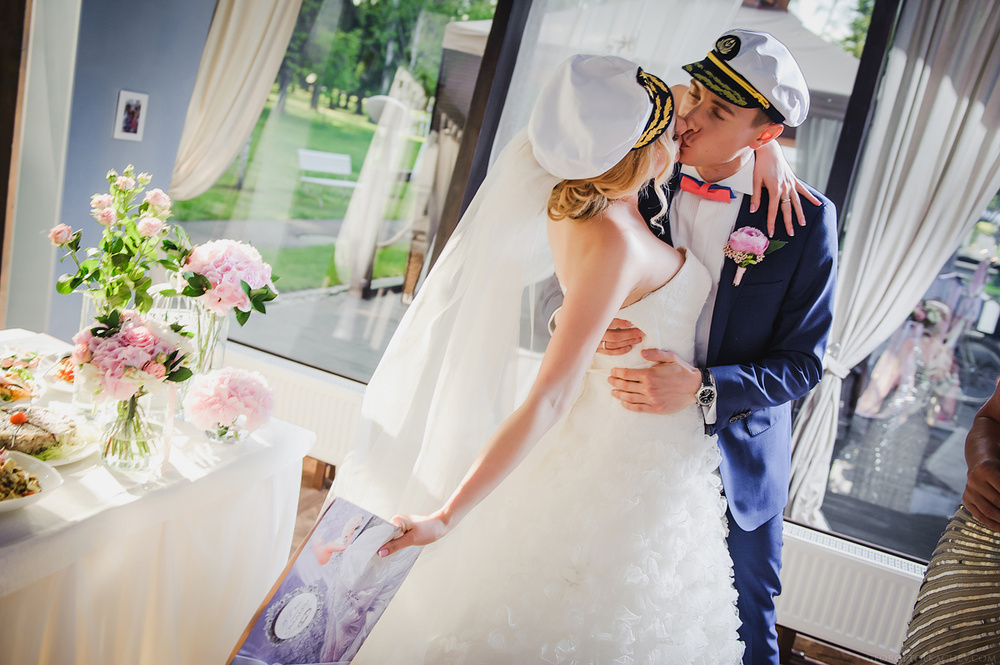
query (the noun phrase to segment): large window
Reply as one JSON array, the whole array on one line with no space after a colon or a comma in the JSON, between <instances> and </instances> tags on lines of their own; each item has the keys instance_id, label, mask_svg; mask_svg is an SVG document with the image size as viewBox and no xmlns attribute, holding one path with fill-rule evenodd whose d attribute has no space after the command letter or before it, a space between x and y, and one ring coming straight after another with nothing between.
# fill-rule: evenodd
<instances>
[{"instance_id":1,"label":"large window","mask_svg":"<svg viewBox=\"0 0 1000 665\"><path fill-rule=\"evenodd\" d=\"M844 403L823 512L833 531L920 559L928 560L947 522L960 503L966 480L964 441L976 412L993 392L1000 373L1000 274L995 266L1000 258L1000 197L999 193L908 319L889 340L856 369L845 385Z\"/></svg>"},{"instance_id":2,"label":"large window","mask_svg":"<svg viewBox=\"0 0 1000 665\"><path fill-rule=\"evenodd\" d=\"M405 308L406 271L418 276L423 267L427 237L432 234L441 188L446 190L477 72L485 33L470 43L453 35L483 32L476 19L491 19L496 0L304 0L292 39L266 105L240 156L207 192L175 205L175 216L196 243L223 237L251 242L273 267L281 297L268 306L268 317L253 318L244 328L230 327L230 339L360 381L368 380Z\"/></svg>"}]
</instances>

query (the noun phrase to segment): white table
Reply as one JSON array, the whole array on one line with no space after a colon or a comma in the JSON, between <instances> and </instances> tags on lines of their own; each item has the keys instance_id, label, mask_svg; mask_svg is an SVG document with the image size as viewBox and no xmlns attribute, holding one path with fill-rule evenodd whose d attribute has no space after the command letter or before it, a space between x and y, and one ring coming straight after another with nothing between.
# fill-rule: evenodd
<instances>
[{"instance_id":1,"label":"white table","mask_svg":"<svg viewBox=\"0 0 1000 665\"><path fill-rule=\"evenodd\" d=\"M211 444L188 424L176 421L166 473L154 482L139 486L102 468L96 453L87 458L58 468L66 484L22 510L0 515L0 663L126 665L224 663L256 609L286 564L292 540L301 475L301 460L315 442L315 433L277 420L237 445ZM10 331L1 331L0 345L30 346Z\"/></svg>"}]
</instances>

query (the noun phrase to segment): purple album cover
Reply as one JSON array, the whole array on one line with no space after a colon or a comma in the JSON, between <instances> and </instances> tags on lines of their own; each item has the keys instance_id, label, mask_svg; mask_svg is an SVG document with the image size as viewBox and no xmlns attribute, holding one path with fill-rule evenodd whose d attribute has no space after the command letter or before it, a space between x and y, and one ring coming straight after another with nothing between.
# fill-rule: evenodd
<instances>
[{"instance_id":1,"label":"purple album cover","mask_svg":"<svg viewBox=\"0 0 1000 665\"><path fill-rule=\"evenodd\" d=\"M337 498L331 503L258 612L229 662L233 665L319 665L350 663L409 572L421 550L413 546L383 559L376 552L397 531L394 525L347 501Z\"/></svg>"}]
</instances>

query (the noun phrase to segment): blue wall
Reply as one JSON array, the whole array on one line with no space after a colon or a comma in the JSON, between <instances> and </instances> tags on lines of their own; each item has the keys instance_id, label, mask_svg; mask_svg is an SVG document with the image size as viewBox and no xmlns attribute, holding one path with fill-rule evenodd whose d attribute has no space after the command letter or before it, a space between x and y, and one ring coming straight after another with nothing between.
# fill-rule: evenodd
<instances>
[{"instance_id":1,"label":"blue wall","mask_svg":"<svg viewBox=\"0 0 1000 665\"><path fill-rule=\"evenodd\" d=\"M82 247L95 246L100 237L100 227L90 216L89 200L92 194L108 192L105 176L109 169L120 171L129 163L154 177L147 189L157 187L167 190L191 95L215 6L214 0L135 0L127 3L116 0L82 0L61 217L64 223L83 230ZM138 142L113 139L113 130L118 94L122 89L149 94L143 140ZM79 295L53 297L49 333L67 341L79 327ZM56 265L55 277L73 268L69 259Z\"/></svg>"}]
</instances>

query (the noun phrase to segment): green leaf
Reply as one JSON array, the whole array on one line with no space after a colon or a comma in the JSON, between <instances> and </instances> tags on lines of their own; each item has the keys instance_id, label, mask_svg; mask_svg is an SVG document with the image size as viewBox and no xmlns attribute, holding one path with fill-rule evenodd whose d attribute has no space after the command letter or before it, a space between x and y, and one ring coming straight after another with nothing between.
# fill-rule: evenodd
<instances>
[{"instance_id":1,"label":"green leaf","mask_svg":"<svg viewBox=\"0 0 1000 665\"><path fill-rule=\"evenodd\" d=\"M73 283L75 276L71 275L63 275L57 279L56 287L57 293L64 295L72 293L75 288Z\"/></svg>"},{"instance_id":2,"label":"green leaf","mask_svg":"<svg viewBox=\"0 0 1000 665\"><path fill-rule=\"evenodd\" d=\"M201 295L212 288L211 281L206 277L192 271L185 271L183 275L189 286L200 291L196 294Z\"/></svg>"},{"instance_id":3,"label":"green leaf","mask_svg":"<svg viewBox=\"0 0 1000 665\"><path fill-rule=\"evenodd\" d=\"M236 319L239 325L242 326L246 323L250 315L249 311L236 310Z\"/></svg>"},{"instance_id":4,"label":"green leaf","mask_svg":"<svg viewBox=\"0 0 1000 665\"><path fill-rule=\"evenodd\" d=\"M135 308L141 312L148 312L153 303L153 299L144 291L135 291Z\"/></svg>"},{"instance_id":5,"label":"green leaf","mask_svg":"<svg viewBox=\"0 0 1000 665\"><path fill-rule=\"evenodd\" d=\"M764 251L764 255L768 255L768 254L781 248L787 244L787 241L772 240L769 244L766 250Z\"/></svg>"},{"instance_id":6,"label":"green leaf","mask_svg":"<svg viewBox=\"0 0 1000 665\"><path fill-rule=\"evenodd\" d=\"M165 379L174 382L181 382L193 377L193 373L190 369L183 367L167 375Z\"/></svg>"}]
</instances>

